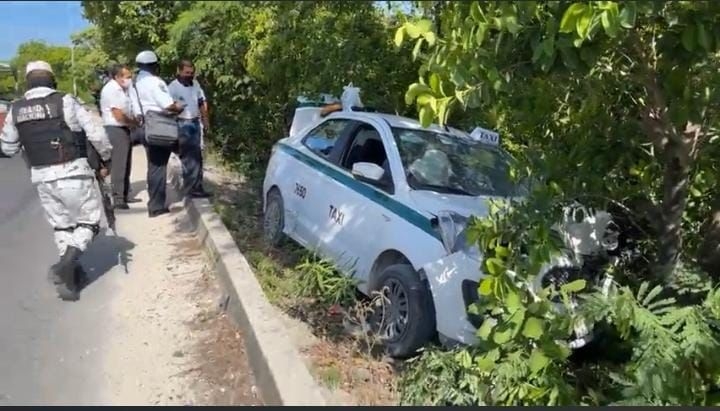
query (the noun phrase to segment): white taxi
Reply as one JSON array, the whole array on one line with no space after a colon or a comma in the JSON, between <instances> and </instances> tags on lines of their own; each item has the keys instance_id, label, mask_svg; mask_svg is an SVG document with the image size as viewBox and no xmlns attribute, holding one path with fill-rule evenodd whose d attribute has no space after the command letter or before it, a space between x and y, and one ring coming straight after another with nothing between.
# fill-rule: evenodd
<instances>
[{"instance_id":1,"label":"white taxi","mask_svg":"<svg viewBox=\"0 0 720 411\"><path fill-rule=\"evenodd\" d=\"M341 111L311 121L274 145L264 181L264 229L266 240L276 245L286 236L331 260L344 272L359 279L359 290L368 296L372 290L383 290L389 302L380 332L389 354L396 357L410 356L438 333L444 342L474 343L477 323L467 316L467 307L476 300L481 260L477 246L466 244L464 229L469 216L487 216L489 198L514 198L523 196L523 190L508 179L509 155L500 148L497 134L485 131L480 137L437 125L424 128L416 120L385 114L355 111Z\"/></svg>"}]
</instances>

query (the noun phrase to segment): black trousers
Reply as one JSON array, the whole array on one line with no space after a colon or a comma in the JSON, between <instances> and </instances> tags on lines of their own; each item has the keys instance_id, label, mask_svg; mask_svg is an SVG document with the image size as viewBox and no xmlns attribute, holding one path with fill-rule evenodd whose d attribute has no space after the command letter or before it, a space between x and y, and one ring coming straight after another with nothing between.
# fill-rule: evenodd
<instances>
[{"instance_id":1,"label":"black trousers","mask_svg":"<svg viewBox=\"0 0 720 411\"><path fill-rule=\"evenodd\" d=\"M127 202L130 186L130 179L132 156L132 143L130 137L130 131L127 127L111 126L105 126L105 130L112 145L111 166L110 174L111 180L113 198L115 202L120 203Z\"/></svg>"},{"instance_id":2,"label":"black trousers","mask_svg":"<svg viewBox=\"0 0 720 411\"><path fill-rule=\"evenodd\" d=\"M150 213L162 210L166 207L167 166L171 153L176 150L170 148L155 146L150 146L146 144L145 147L148 161L147 178L147 185L149 198L147 206Z\"/></svg>"}]
</instances>

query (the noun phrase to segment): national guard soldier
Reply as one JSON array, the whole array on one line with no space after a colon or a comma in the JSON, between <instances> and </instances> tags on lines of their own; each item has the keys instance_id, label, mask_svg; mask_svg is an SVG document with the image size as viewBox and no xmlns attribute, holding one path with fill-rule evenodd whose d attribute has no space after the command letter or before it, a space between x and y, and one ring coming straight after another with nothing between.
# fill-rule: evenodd
<instances>
[{"instance_id":1,"label":"national guard soldier","mask_svg":"<svg viewBox=\"0 0 720 411\"><path fill-rule=\"evenodd\" d=\"M103 207L99 191L95 182L95 173L88 161L88 140L103 162L102 174L106 175L112 147L101 125L94 122L92 117L74 96L58 92L51 66L45 61L33 61L26 66L27 91L24 96L12 103L0 136L0 148L3 153L12 156L22 149L31 168L31 179L36 188L47 219L54 230L54 237L61 259L50 268L49 275L56 287L60 298L67 301L76 301L79 297L79 291L87 280L78 260L98 232Z\"/></svg>"}]
</instances>

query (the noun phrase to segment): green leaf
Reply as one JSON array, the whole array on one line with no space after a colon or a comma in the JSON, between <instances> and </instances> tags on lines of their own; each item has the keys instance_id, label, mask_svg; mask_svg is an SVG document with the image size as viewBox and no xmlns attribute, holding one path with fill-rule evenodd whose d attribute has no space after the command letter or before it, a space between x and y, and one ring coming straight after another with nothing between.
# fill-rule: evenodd
<instances>
[{"instance_id":1,"label":"green leaf","mask_svg":"<svg viewBox=\"0 0 720 411\"><path fill-rule=\"evenodd\" d=\"M583 3L573 3L565 12L561 20L559 32L564 33L570 33L576 30L577 22L578 17L583 14L585 10L588 6Z\"/></svg>"},{"instance_id":2,"label":"green leaf","mask_svg":"<svg viewBox=\"0 0 720 411\"><path fill-rule=\"evenodd\" d=\"M476 37L476 42L478 47L481 46L485 39L486 34L487 30L487 24L482 23L478 25L478 28L475 35Z\"/></svg>"},{"instance_id":3,"label":"green leaf","mask_svg":"<svg viewBox=\"0 0 720 411\"><path fill-rule=\"evenodd\" d=\"M473 20L477 22L485 22L486 20L485 16L482 10L479 2L476 1L471 4L470 9L470 14Z\"/></svg>"},{"instance_id":4,"label":"green leaf","mask_svg":"<svg viewBox=\"0 0 720 411\"><path fill-rule=\"evenodd\" d=\"M419 38L416 42L416 43L413 49L412 54L413 60L417 60L418 57L420 53L422 45L424 41L424 38Z\"/></svg>"},{"instance_id":5,"label":"green leaf","mask_svg":"<svg viewBox=\"0 0 720 411\"><path fill-rule=\"evenodd\" d=\"M411 105L416 99L420 94L426 93L430 93L433 91L427 85L419 83L413 83L408 89L405 95L405 101L407 105Z\"/></svg>"},{"instance_id":6,"label":"green leaf","mask_svg":"<svg viewBox=\"0 0 720 411\"><path fill-rule=\"evenodd\" d=\"M496 348L476 357L475 362L477 366L481 372L488 372L492 370L495 366L497 361L500 357L500 351Z\"/></svg>"},{"instance_id":7,"label":"green leaf","mask_svg":"<svg viewBox=\"0 0 720 411\"><path fill-rule=\"evenodd\" d=\"M479 286L478 291L480 295L485 296L491 295L493 290L494 282L495 281L494 277L486 277L486 278L482 280Z\"/></svg>"},{"instance_id":8,"label":"green leaf","mask_svg":"<svg viewBox=\"0 0 720 411\"><path fill-rule=\"evenodd\" d=\"M405 27L403 26L398 29L395 34L394 42L397 47L399 47L402 45L404 38L405 31Z\"/></svg>"},{"instance_id":9,"label":"green leaf","mask_svg":"<svg viewBox=\"0 0 720 411\"><path fill-rule=\"evenodd\" d=\"M692 52L695 48L696 44L695 31L695 27L688 25L683 31L681 37L681 41L683 46L687 51Z\"/></svg>"},{"instance_id":10,"label":"green leaf","mask_svg":"<svg viewBox=\"0 0 720 411\"><path fill-rule=\"evenodd\" d=\"M429 77L429 85L432 90L437 93L440 91L440 79L437 73L431 73Z\"/></svg>"},{"instance_id":11,"label":"green leaf","mask_svg":"<svg viewBox=\"0 0 720 411\"><path fill-rule=\"evenodd\" d=\"M415 39L423 35L432 29L432 21L425 19L418 21L414 23L406 23L405 25L407 33L411 38Z\"/></svg>"},{"instance_id":12,"label":"green leaf","mask_svg":"<svg viewBox=\"0 0 720 411\"><path fill-rule=\"evenodd\" d=\"M437 39L435 33L431 31L429 31L423 35L429 46L432 47L435 45Z\"/></svg>"},{"instance_id":13,"label":"green leaf","mask_svg":"<svg viewBox=\"0 0 720 411\"><path fill-rule=\"evenodd\" d=\"M486 318L478 329L477 332L477 336L483 340L487 340L492 331L496 324L495 320L491 318Z\"/></svg>"},{"instance_id":14,"label":"green leaf","mask_svg":"<svg viewBox=\"0 0 720 411\"><path fill-rule=\"evenodd\" d=\"M492 275L497 276L504 273L505 269L503 261L497 258L488 258L485 262L486 268L487 266L488 272Z\"/></svg>"},{"instance_id":15,"label":"green leaf","mask_svg":"<svg viewBox=\"0 0 720 411\"><path fill-rule=\"evenodd\" d=\"M514 312L522 306L522 302L519 294L511 290L505 298L505 304L509 312Z\"/></svg>"},{"instance_id":16,"label":"green leaf","mask_svg":"<svg viewBox=\"0 0 720 411\"><path fill-rule=\"evenodd\" d=\"M617 36L619 27L618 26L618 18L617 14L613 15L611 11L607 10L601 14L601 22L606 34L610 37L613 38Z\"/></svg>"},{"instance_id":17,"label":"green leaf","mask_svg":"<svg viewBox=\"0 0 720 411\"><path fill-rule=\"evenodd\" d=\"M434 117L434 113L430 107L426 105L426 106L421 107L419 113L420 120L423 127L427 127L431 125Z\"/></svg>"},{"instance_id":18,"label":"green leaf","mask_svg":"<svg viewBox=\"0 0 720 411\"><path fill-rule=\"evenodd\" d=\"M510 254L510 252L508 248L501 246L497 246L494 250L496 255L501 258L508 257Z\"/></svg>"},{"instance_id":19,"label":"green leaf","mask_svg":"<svg viewBox=\"0 0 720 411\"><path fill-rule=\"evenodd\" d=\"M576 29L578 36L582 39L587 38L590 29L590 25L592 21L593 15L593 11L590 7L586 7L583 13L579 15L576 21Z\"/></svg>"},{"instance_id":20,"label":"green leaf","mask_svg":"<svg viewBox=\"0 0 720 411\"><path fill-rule=\"evenodd\" d=\"M523 336L533 339L539 339L543 335L544 331L544 322L542 319L535 317L529 317L526 321L522 332Z\"/></svg>"},{"instance_id":21,"label":"green leaf","mask_svg":"<svg viewBox=\"0 0 720 411\"><path fill-rule=\"evenodd\" d=\"M579 279L566 284L565 284L560 287L561 291L569 293L578 292L582 290L586 287L586 281L582 279Z\"/></svg>"},{"instance_id":22,"label":"green leaf","mask_svg":"<svg viewBox=\"0 0 720 411\"><path fill-rule=\"evenodd\" d=\"M550 360L540 349L536 348L532 352L529 359L529 367L532 373L536 374L543 370L550 362Z\"/></svg>"},{"instance_id":23,"label":"green leaf","mask_svg":"<svg viewBox=\"0 0 720 411\"><path fill-rule=\"evenodd\" d=\"M702 193L698 189L694 187L690 187L690 192L693 197L701 197L702 195Z\"/></svg>"},{"instance_id":24,"label":"green leaf","mask_svg":"<svg viewBox=\"0 0 720 411\"><path fill-rule=\"evenodd\" d=\"M511 340L513 334L513 330L511 327L503 325L502 327L498 327L493 336L493 342L499 345L505 344Z\"/></svg>"},{"instance_id":25,"label":"green leaf","mask_svg":"<svg viewBox=\"0 0 720 411\"><path fill-rule=\"evenodd\" d=\"M706 30L704 25L701 23L697 23L697 40L699 45L706 51L711 51L711 43L710 45L711 40Z\"/></svg>"},{"instance_id":26,"label":"green leaf","mask_svg":"<svg viewBox=\"0 0 720 411\"><path fill-rule=\"evenodd\" d=\"M625 28L629 29L634 27L636 22L636 4L633 2L624 2L625 6L620 13L619 17L620 19L620 25Z\"/></svg>"}]
</instances>

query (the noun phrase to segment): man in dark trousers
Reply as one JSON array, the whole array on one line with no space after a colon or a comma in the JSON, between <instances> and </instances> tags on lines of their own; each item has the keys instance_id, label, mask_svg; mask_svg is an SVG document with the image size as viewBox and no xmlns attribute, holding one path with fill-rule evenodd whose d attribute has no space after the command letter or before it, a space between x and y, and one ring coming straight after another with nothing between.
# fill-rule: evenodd
<instances>
[{"instance_id":1,"label":"man in dark trousers","mask_svg":"<svg viewBox=\"0 0 720 411\"><path fill-rule=\"evenodd\" d=\"M188 60L183 60L178 64L177 73L177 78L170 83L168 87L170 93L174 100L186 104L185 109L178 115L180 131L179 156L182 163L183 175L183 194L190 197L199 198L209 197L209 193L204 190L203 182L202 135L203 127L206 131L209 126L206 97L204 92L195 77L195 71L193 63Z\"/></svg>"},{"instance_id":2,"label":"man in dark trousers","mask_svg":"<svg viewBox=\"0 0 720 411\"><path fill-rule=\"evenodd\" d=\"M174 101L170 94L166 83L157 75L159 68L157 56L153 51L146 50L139 53L136 58L139 71L135 81L134 90L129 91L134 109L141 109L142 113L136 113L144 116L150 111L160 112L179 113L184 109L184 105ZM148 203L148 214L152 218L169 212L166 202L167 164L173 148L150 145L146 145L148 164L147 181L149 198Z\"/></svg>"},{"instance_id":3,"label":"man in dark trousers","mask_svg":"<svg viewBox=\"0 0 720 411\"><path fill-rule=\"evenodd\" d=\"M113 147L112 154L112 167L111 171L113 203L115 209L129 209L128 203L135 201L128 198L130 186L130 178L132 154L131 128L136 126L137 122L132 114L132 107L128 91L132 84L132 75L128 67L123 64L114 64L110 70L110 79L102 89L100 97L101 117L107 134Z\"/></svg>"}]
</instances>

